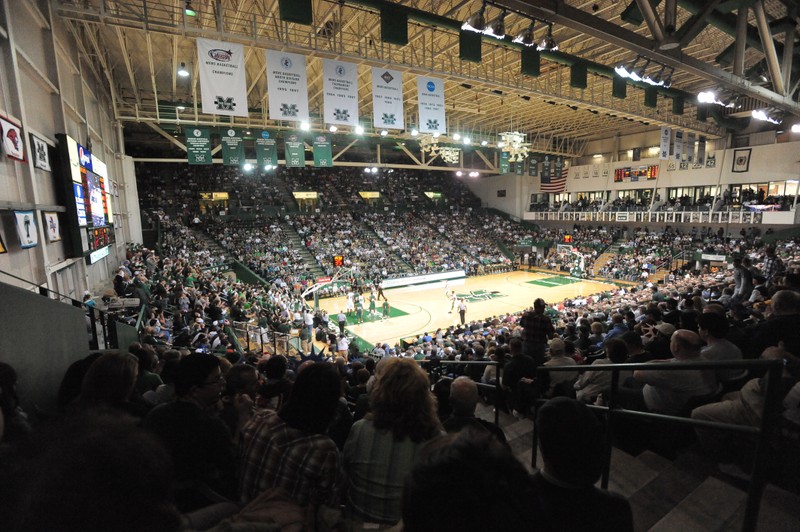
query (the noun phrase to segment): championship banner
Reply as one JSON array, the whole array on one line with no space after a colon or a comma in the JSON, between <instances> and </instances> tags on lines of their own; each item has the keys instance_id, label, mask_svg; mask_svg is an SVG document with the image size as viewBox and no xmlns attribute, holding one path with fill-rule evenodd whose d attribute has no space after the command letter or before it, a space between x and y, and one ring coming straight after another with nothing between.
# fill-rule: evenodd
<instances>
[{"instance_id":1,"label":"championship banner","mask_svg":"<svg viewBox=\"0 0 800 532\"><path fill-rule=\"evenodd\" d=\"M700 166L703 166L705 162L706 147L707 141L706 137L701 135L699 138L696 163Z\"/></svg>"},{"instance_id":2,"label":"championship banner","mask_svg":"<svg viewBox=\"0 0 800 532\"><path fill-rule=\"evenodd\" d=\"M313 147L314 167L333 167L332 146L330 136L326 134L315 134L313 138Z\"/></svg>"},{"instance_id":3,"label":"championship banner","mask_svg":"<svg viewBox=\"0 0 800 532\"><path fill-rule=\"evenodd\" d=\"M501 152L499 160L499 174L505 174L510 173L510 169L509 152Z\"/></svg>"},{"instance_id":4,"label":"championship banner","mask_svg":"<svg viewBox=\"0 0 800 532\"><path fill-rule=\"evenodd\" d=\"M240 44L197 38L198 66L202 98L202 109L203 113L233 116L248 116L246 77L244 58L244 46Z\"/></svg>"},{"instance_id":5,"label":"championship banner","mask_svg":"<svg viewBox=\"0 0 800 532\"><path fill-rule=\"evenodd\" d=\"M676 161L680 161L682 157L684 144L684 131L675 131L675 139L674 158Z\"/></svg>"},{"instance_id":6,"label":"championship banner","mask_svg":"<svg viewBox=\"0 0 800 532\"><path fill-rule=\"evenodd\" d=\"M688 148L685 152L687 156L686 161L689 163L693 163L694 159L695 149L695 133L688 133L687 138L687 148Z\"/></svg>"},{"instance_id":7,"label":"championship banner","mask_svg":"<svg viewBox=\"0 0 800 532\"><path fill-rule=\"evenodd\" d=\"M661 127L660 144L660 149L659 160L665 160L669 158L669 154L671 139L671 128L667 127Z\"/></svg>"},{"instance_id":8,"label":"championship banner","mask_svg":"<svg viewBox=\"0 0 800 532\"><path fill-rule=\"evenodd\" d=\"M208 129L200 128L188 128L186 131L186 142L188 165L208 165L212 164L211 144L210 133Z\"/></svg>"},{"instance_id":9,"label":"championship banner","mask_svg":"<svg viewBox=\"0 0 800 532\"><path fill-rule=\"evenodd\" d=\"M444 91L444 81L438 78L420 76L417 78L418 96L419 118L419 131L422 133L446 133L447 130L446 125Z\"/></svg>"},{"instance_id":10,"label":"championship banner","mask_svg":"<svg viewBox=\"0 0 800 532\"><path fill-rule=\"evenodd\" d=\"M542 162L541 175L540 174L541 180L541 184L549 184L551 176L551 161L549 155L544 155Z\"/></svg>"},{"instance_id":11,"label":"championship banner","mask_svg":"<svg viewBox=\"0 0 800 532\"><path fill-rule=\"evenodd\" d=\"M223 160L223 166L242 166L245 162L244 140L238 131L233 128L228 128L223 130L221 137L221 141Z\"/></svg>"},{"instance_id":12,"label":"championship banner","mask_svg":"<svg viewBox=\"0 0 800 532\"><path fill-rule=\"evenodd\" d=\"M257 163L260 168L263 169L267 166L277 166L278 164L277 146L275 137L271 131L264 130L255 136L255 144Z\"/></svg>"},{"instance_id":13,"label":"championship banner","mask_svg":"<svg viewBox=\"0 0 800 532\"><path fill-rule=\"evenodd\" d=\"M538 176L539 157L535 155L530 155L528 163L528 175L534 177Z\"/></svg>"},{"instance_id":14,"label":"championship banner","mask_svg":"<svg viewBox=\"0 0 800 532\"><path fill-rule=\"evenodd\" d=\"M356 64L346 62L323 59L323 96L324 118L325 123L358 126L358 69Z\"/></svg>"},{"instance_id":15,"label":"championship banner","mask_svg":"<svg viewBox=\"0 0 800 532\"><path fill-rule=\"evenodd\" d=\"M266 57L269 104L269 118L273 120L298 121L305 121L309 119L306 65L306 56L274 50L266 50Z\"/></svg>"},{"instance_id":16,"label":"championship banner","mask_svg":"<svg viewBox=\"0 0 800 532\"><path fill-rule=\"evenodd\" d=\"M13 123L3 118L0 118L0 127L2 130L2 140L3 150L8 157L23 161L25 160L24 155L24 147L23 138L20 130L20 126Z\"/></svg>"},{"instance_id":17,"label":"championship banner","mask_svg":"<svg viewBox=\"0 0 800 532\"><path fill-rule=\"evenodd\" d=\"M372 67L373 124L376 129L404 129L403 89L402 84L402 72L398 71Z\"/></svg>"},{"instance_id":18,"label":"championship banner","mask_svg":"<svg viewBox=\"0 0 800 532\"><path fill-rule=\"evenodd\" d=\"M525 164L523 159L514 163L514 173L519 176L524 175L524 168Z\"/></svg>"},{"instance_id":19,"label":"championship banner","mask_svg":"<svg viewBox=\"0 0 800 532\"><path fill-rule=\"evenodd\" d=\"M297 167L301 168L305 166L305 147L303 138L296 133L287 133L285 137L285 161L286 167Z\"/></svg>"}]
</instances>

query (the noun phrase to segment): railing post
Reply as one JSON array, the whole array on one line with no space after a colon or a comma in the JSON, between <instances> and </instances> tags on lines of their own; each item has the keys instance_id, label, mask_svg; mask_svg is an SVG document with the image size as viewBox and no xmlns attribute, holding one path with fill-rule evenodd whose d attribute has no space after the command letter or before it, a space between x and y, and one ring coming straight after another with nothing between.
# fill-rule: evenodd
<instances>
[{"instance_id":1,"label":"railing post","mask_svg":"<svg viewBox=\"0 0 800 532\"><path fill-rule=\"evenodd\" d=\"M609 479L610 473L610 465L613 437L612 425L613 419L613 410L616 406L616 394L619 383L619 369L612 369L612 378L609 392L609 396L606 400L606 405L608 408L606 416L606 445L604 451L604 462L601 480L601 488L607 490L608 488Z\"/></svg>"},{"instance_id":2,"label":"railing post","mask_svg":"<svg viewBox=\"0 0 800 532\"><path fill-rule=\"evenodd\" d=\"M767 474L766 469L770 462L769 458L770 454L767 448L777 414L780 400L780 383L783 367L777 364L769 368L766 381L765 399L762 411L760 430L758 436L753 463L752 472L748 493L745 515L743 520L742 529L745 532L755 531L757 526L759 509Z\"/></svg>"}]
</instances>

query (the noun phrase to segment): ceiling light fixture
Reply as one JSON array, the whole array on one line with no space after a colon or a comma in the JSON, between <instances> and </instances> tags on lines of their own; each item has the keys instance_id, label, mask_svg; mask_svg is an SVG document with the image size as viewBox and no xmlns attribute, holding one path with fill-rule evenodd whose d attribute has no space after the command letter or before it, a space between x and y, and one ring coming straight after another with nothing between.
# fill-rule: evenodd
<instances>
[{"instance_id":1,"label":"ceiling light fixture","mask_svg":"<svg viewBox=\"0 0 800 532\"><path fill-rule=\"evenodd\" d=\"M629 72L629 78L635 81L643 81L645 72L651 63L651 59L647 58L645 64L638 68L635 68Z\"/></svg>"},{"instance_id":2,"label":"ceiling light fixture","mask_svg":"<svg viewBox=\"0 0 800 532\"><path fill-rule=\"evenodd\" d=\"M482 145L480 146L486 146L488 145L488 141L486 140L482 140L480 144Z\"/></svg>"},{"instance_id":3,"label":"ceiling light fixture","mask_svg":"<svg viewBox=\"0 0 800 532\"><path fill-rule=\"evenodd\" d=\"M453 139L456 141L460 140L461 139L461 135L458 133L454 133L453 135Z\"/></svg>"},{"instance_id":4,"label":"ceiling light fixture","mask_svg":"<svg viewBox=\"0 0 800 532\"><path fill-rule=\"evenodd\" d=\"M771 117L766 111L762 110L752 110L751 115L754 119L767 122L778 125L781 124L781 121Z\"/></svg>"},{"instance_id":5,"label":"ceiling light fixture","mask_svg":"<svg viewBox=\"0 0 800 532\"><path fill-rule=\"evenodd\" d=\"M800 124L794 124L793 126L792 124L791 131L793 133L800 133Z\"/></svg>"},{"instance_id":6,"label":"ceiling light fixture","mask_svg":"<svg viewBox=\"0 0 800 532\"><path fill-rule=\"evenodd\" d=\"M336 125L332 125L329 127L329 131L332 133L334 133L338 131L338 127Z\"/></svg>"},{"instance_id":7,"label":"ceiling light fixture","mask_svg":"<svg viewBox=\"0 0 800 532\"><path fill-rule=\"evenodd\" d=\"M531 21L530 25L525 29L518 34L513 40L514 43L521 44L527 47L535 46L535 37L534 32L535 22Z\"/></svg>"},{"instance_id":8,"label":"ceiling light fixture","mask_svg":"<svg viewBox=\"0 0 800 532\"><path fill-rule=\"evenodd\" d=\"M364 127L360 125L357 125L355 128L355 132L357 135L361 135L364 134Z\"/></svg>"},{"instance_id":9,"label":"ceiling light fixture","mask_svg":"<svg viewBox=\"0 0 800 532\"><path fill-rule=\"evenodd\" d=\"M551 22L548 26L547 33L537 48L537 50L542 51L558 51L558 45L553 37L552 32L552 28L553 26Z\"/></svg>"},{"instance_id":10,"label":"ceiling light fixture","mask_svg":"<svg viewBox=\"0 0 800 532\"><path fill-rule=\"evenodd\" d=\"M412 129L410 133L411 136L414 137L418 136L419 135L419 131L416 129Z\"/></svg>"},{"instance_id":11,"label":"ceiling light fixture","mask_svg":"<svg viewBox=\"0 0 800 532\"><path fill-rule=\"evenodd\" d=\"M479 11L473 14L462 24L461 29L463 30L475 32L479 33L483 33L486 28L485 16L486 4L484 1Z\"/></svg>"},{"instance_id":12,"label":"ceiling light fixture","mask_svg":"<svg viewBox=\"0 0 800 532\"><path fill-rule=\"evenodd\" d=\"M388 131L384 129L385 130L381 130L380 135L382 137L386 137L388 135Z\"/></svg>"},{"instance_id":13,"label":"ceiling light fixture","mask_svg":"<svg viewBox=\"0 0 800 532\"><path fill-rule=\"evenodd\" d=\"M185 5L184 12L186 16L196 17L197 13L196 11L192 6L191 0L186 0Z\"/></svg>"},{"instance_id":14,"label":"ceiling light fixture","mask_svg":"<svg viewBox=\"0 0 800 532\"><path fill-rule=\"evenodd\" d=\"M471 138L469 137L464 137L463 142L464 145L470 145L471 143Z\"/></svg>"},{"instance_id":15,"label":"ceiling light fixture","mask_svg":"<svg viewBox=\"0 0 800 532\"><path fill-rule=\"evenodd\" d=\"M505 38L505 26L504 19L507 11L503 10L500 15L487 26L483 33L488 36L501 40Z\"/></svg>"},{"instance_id":16,"label":"ceiling light fixture","mask_svg":"<svg viewBox=\"0 0 800 532\"><path fill-rule=\"evenodd\" d=\"M303 131L309 131L311 126L310 127L310 123L307 121L302 121L300 124L300 129Z\"/></svg>"},{"instance_id":17,"label":"ceiling light fixture","mask_svg":"<svg viewBox=\"0 0 800 532\"><path fill-rule=\"evenodd\" d=\"M698 94L697 99L699 103L709 103L719 105L728 108L728 107L732 108L736 105L732 102L726 102L718 99L716 94L712 91L703 91Z\"/></svg>"},{"instance_id":18,"label":"ceiling light fixture","mask_svg":"<svg viewBox=\"0 0 800 532\"><path fill-rule=\"evenodd\" d=\"M180 65L179 69L177 71L177 75L181 77L189 77L190 73L186 67L186 66L185 62L181 62Z\"/></svg>"}]
</instances>

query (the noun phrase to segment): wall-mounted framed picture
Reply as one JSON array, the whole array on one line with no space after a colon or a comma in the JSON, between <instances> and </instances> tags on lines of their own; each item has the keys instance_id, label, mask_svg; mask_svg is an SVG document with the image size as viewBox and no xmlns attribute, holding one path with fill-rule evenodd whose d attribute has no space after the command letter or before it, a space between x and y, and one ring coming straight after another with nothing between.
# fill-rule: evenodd
<instances>
[{"instance_id":1,"label":"wall-mounted framed picture","mask_svg":"<svg viewBox=\"0 0 800 532\"><path fill-rule=\"evenodd\" d=\"M744 173L749 171L749 166L751 151L750 147L746 149L735 149L734 154L732 166L732 172L737 173Z\"/></svg>"},{"instance_id":2,"label":"wall-mounted framed picture","mask_svg":"<svg viewBox=\"0 0 800 532\"><path fill-rule=\"evenodd\" d=\"M34 247L38 245L38 235L36 223L36 217L33 211L29 210L27 211L14 211L15 222L20 245L24 249Z\"/></svg>"},{"instance_id":3,"label":"wall-mounted framed picture","mask_svg":"<svg viewBox=\"0 0 800 532\"><path fill-rule=\"evenodd\" d=\"M46 171L51 171L49 152L47 143L42 139L33 134L30 134L31 142L31 150L34 166Z\"/></svg>"},{"instance_id":4,"label":"wall-mounted framed picture","mask_svg":"<svg viewBox=\"0 0 800 532\"><path fill-rule=\"evenodd\" d=\"M0 234L0 254L4 254L8 252L7 247L6 247L2 237L2 234Z\"/></svg>"}]
</instances>

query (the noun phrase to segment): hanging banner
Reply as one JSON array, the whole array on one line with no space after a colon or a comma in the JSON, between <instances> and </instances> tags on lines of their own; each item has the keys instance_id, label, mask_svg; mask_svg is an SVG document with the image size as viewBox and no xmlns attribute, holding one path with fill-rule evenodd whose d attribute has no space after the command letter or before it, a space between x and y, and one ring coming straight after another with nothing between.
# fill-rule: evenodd
<instances>
[{"instance_id":1,"label":"hanging banner","mask_svg":"<svg viewBox=\"0 0 800 532\"><path fill-rule=\"evenodd\" d=\"M542 161L541 174L541 184L549 184L551 176L551 162L550 155L545 155Z\"/></svg>"},{"instance_id":2,"label":"hanging banner","mask_svg":"<svg viewBox=\"0 0 800 532\"><path fill-rule=\"evenodd\" d=\"M264 130L256 134L255 140L255 144L257 163L260 168L263 169L267 166L278 166L278 160L276 140L272 132Z\"/></svg>"},{"instance_id":3,"label":"hanging banner","mask_svg":"<svg viewBox=\"0 0 800 532\"><path fill-rule=\"evenodd\" d=\"M209 130L202 128L191 128L186 130L186 142L188 165L208 165L212 164L211 144L210 134Z\"/></svg>"},{"instance_id":4,"label":"hanging banner","mask_svg":"<svg viewBox=\"0 0 800 532\"><path fill-rule=\"evenodd\" d=\"M686 160L689 163L693 163L694 159L695 147L695 133L688 133L687 138L687 151L685 151L686 155L687 155Z\"/></svg>"},{"instance_id":5,"label":"hanging banner","mask_svg":"<svg viewBox=\"0 0 800 532\"><path fill-rule=\"evenodd\" d=\"M232 116L248 116L247 96L244 46L240 44L197 38L198 66L202 99L202 111L205 113Z\"/></svg>"},{"instance_id":6,"label":"hanging banner","mask_svg":"<svg viewBox=\"0 0 800 532\"><path fill-rule=\"evenodd\" d=\"M444 81L438 78L419 76L417 79L419 115L419 131L423 133L446 133L447 130L446 125L444 91Z\"/></svg>"},{"instance_id":7,"label":"hanging banner","mask_svg":"<svg viewBox=\"0 0 800 532\"><path fill-rule=\"evenodd\" d=\"M24 152L24 147L23 138L20 130L20 126L0 117L0 127L2 130L3 150L8 157L22 161L25 161Z\"/></svg>"},{"instance_id":8,"label":"hanging banner","mask_svg":"<svg viewBox=\"0 0 800 532\"><path fill-rule=\"evenodd\" d=\"M38 235L34 212L29 210L30 211L14 211L15 223L20 244L23 249L38 246Z\"/></svg>"},{"instance_id":9,"label":"hanging banner","mask_svg":"<svg viewBox=\"0 0 800 532\"><path fill-rule=\"evenodd\" d=\"M671 128L667 127L661 127L659 160L665 160L669 158L670 145L671 141Z\"/></svg>"},{"instance_id":10,"label":"hanging banner","mask_svg":"<svg viewBox=\"0 0 800 532\"><path fill-rule=\"evenodd\" d=\"M306 56L274 50L266 50L266 57L269 104L269 118L273 120L298 121L305 121L309 120L306 62Z\"/></svg>"},{"instance_id":11,"label":"hanging banner","mask_svg":"<svg viewBox=\"0 0 800 532\"><path fill-rule=\"evenodd\" d=\"M299 167L301 168L305 166L305 146L303 138L296 133L288 133L285 137L285 161L286 167Z\"/></svg>"},{"instance_id":12,"label":"hanging banner","mask_svg":"<svg viewBox=\"0 0 800 532\"><path fill-rule=\"evenodd\" d=\"M232 128L228 128L223 130L221 134L221 141L223 160L223 166L239 166L245 164L245 159L244 140L238 131Z\"/></svg>"},{"instance_id":13,"label":"hanging banner","mask_svg":"<svg viewBox=\"0 0 800 532\"><path fill-rule=\"evenodd\" d=\"M557 177L562 175L562 173L564 166L564 161L562 156L556 156L555 159L551 176ZM588 171L588 167L584 169Z\"/></svg>"},{"instance_id":14,"label":"hanging banner","mask_svg":"<svg viewBox=\"0 0 800 532\"><path fill-rule=\"evenodd\" d=\"M680 161L682 157L684 144L684 131L675 131L675 137L674 158L676 161Z\"/></svg>"},{"instance_id":15,"label":"hanging banner","mask_svg":"<svg viewBox=\"0 0 800 532\"><path fill-rule=\"evenodd\" d=\"M539 157L536 155L530 155L528 163L528 175L534 177L538 176Z\"/></svg>"},{"instance_id":16,"label":"hanging banner","mask_svg":"<svg viewBox=\"0 0 800 532\"><path fill-rule=\"evenodd\" d=\"M375 129L404 129L403 89L402 84L402 72L398 71L372 67L373 122Z\"/></svg>"},{"instance_id":17,"label":"hanging banner","mask_svg":"<svg viewBox=\"0 0 800 532\"><path fill-rule=\"evenodd\" d=\"M501 152L499 159L499 174L505 174L510 173L510 169L509 152Z\"/></svg>"},{"instance_id":18,"label":"hanging banner","mask_svg":"<svg viewBox=\"0 0 800 532\"><path fill-rule=\"evenodd\" d=\"M703 166L705 162L706 144L707 140L705 136L699 136L696 165Z\"/></svg>"},{"instance_id":19,"label":"hanging banner","mask_svg":"<svg viewBox=\"0 0 800 532\"><path fill-rule=\"evenodd\" d=\"M326 134L315 134L313 140L313 147L314 167L333 167L332 150L332 146L330 136Z\"/></svg>"},{"instance_id":20,"label":"hanging banner","mask_svg":"<svg viewBox=\"0 0 800 532\"><path fill-rule=\"evenodd\" d=\"M346 62L323 59L323 93L324 121L329 124L337 124L354 126L358 125L358 69L356 64Z\"/></svg>"},{"instance_id":21,"label":"hanging banner","mask_svg":"<svg viewBox=\"0 0 800 532\"><path fill-rule=\"evenodd\" d=\"M524 175L524 168L525 164L523 159L514 163L514 173L519 176Z\"/></svg>"}]
</instances>

